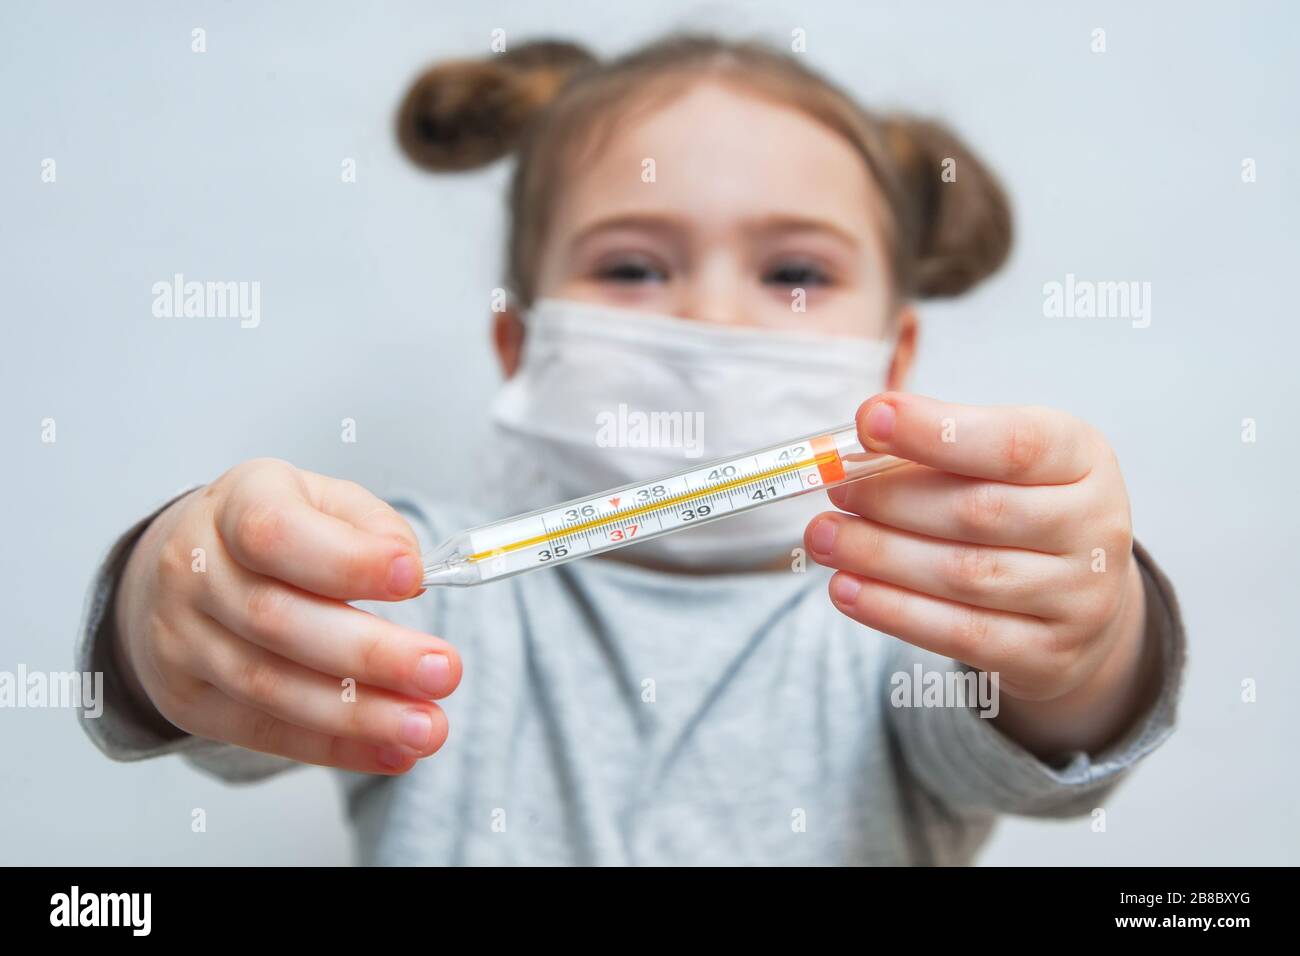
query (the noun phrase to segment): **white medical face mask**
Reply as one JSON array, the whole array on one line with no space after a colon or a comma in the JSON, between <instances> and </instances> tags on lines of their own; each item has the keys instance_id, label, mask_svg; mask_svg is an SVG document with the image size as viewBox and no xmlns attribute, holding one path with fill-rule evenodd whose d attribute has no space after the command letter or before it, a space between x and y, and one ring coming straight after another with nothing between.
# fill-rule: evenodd
<instances>
[{"instance_id":1,"label":"white medical face mask","mask_svg":"<svg viewBox=\"0 0 1300 956\"><path fill-rule=\"evenodd\" d=\"M567 300L543 299L526 316L521 364L493 401L495 484L503 496L489 504L503 516L540 508L616 486L655 478L717 459L850 422L861 402L884 388L894 348L892 342L728 326ZM814 514L832 507L823 493L815 492L622 549L620 557L689 569L746 569L768 564L801 546L805 525Z\"/></svg>"}]
</instances>

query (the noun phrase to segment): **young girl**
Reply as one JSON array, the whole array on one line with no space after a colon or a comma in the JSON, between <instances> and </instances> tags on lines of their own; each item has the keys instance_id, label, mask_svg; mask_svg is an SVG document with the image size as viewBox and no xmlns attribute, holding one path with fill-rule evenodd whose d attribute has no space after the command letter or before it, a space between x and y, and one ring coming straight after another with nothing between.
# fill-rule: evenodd
<instances>
[{"instance_id":1,"label":"young girl","mask_svg":"<svg viewBox=\"0 0 1300 956\"><path fill-rule=\"evenodd\" d=\"M364 863L968 863L1000 813L1058 816L1091 812L1129 768L1171 733L1184 642L1171 589L1131 537L1127 498L1115 457L1096 430L1052 409L964 407L901 392L917 346L916 299L960 294L1000 266L1011 244L1009 205L992 175L964 145L938 124L870 114L795 58L749 43L675 36L603 65L572 44L536 43L480 61L445 63L418 79L399 113L400 139L409 156L430 170L470 169L514 151L506 308L493 313L493 341L507 381L492 410L505 501L473 507L409 496L385 503L358 486L271 460L247 461L147 518L118 541L93 586L81 651L83 668L106 672L108 709L84 728L111 758L135 759L176 752L228 780L254 780L302 762L341 767ZM877 477L617 551L473 589L421 589L420 553L461 528L574 496L834 425L855 413L862 444L915 463ZM607 447L596 422L617 409L681 414L703 426L696 448ZM992 700L946 699L930 676L994 676ZM193 549L206 549L206 571L193 571Z\"/></svg>"}]
</instances>

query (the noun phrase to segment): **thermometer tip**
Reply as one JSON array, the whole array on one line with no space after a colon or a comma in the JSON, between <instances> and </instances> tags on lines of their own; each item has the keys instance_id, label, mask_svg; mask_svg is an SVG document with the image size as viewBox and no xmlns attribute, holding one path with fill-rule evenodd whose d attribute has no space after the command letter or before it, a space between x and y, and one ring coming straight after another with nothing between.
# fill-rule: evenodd
<instances>
[{"instance_id":1,"label":"thermometer tip","mask_svg":"<svg viewBox=\"0 0 1300 956\"><path fill-rule=\"evenodd\" d=\"M459 579L464 575L459 565L453 565L447 562L442 562L426 566L423 568L422 587L433 587L456 583L461 583Z\"/></svg>"}]
</instances>

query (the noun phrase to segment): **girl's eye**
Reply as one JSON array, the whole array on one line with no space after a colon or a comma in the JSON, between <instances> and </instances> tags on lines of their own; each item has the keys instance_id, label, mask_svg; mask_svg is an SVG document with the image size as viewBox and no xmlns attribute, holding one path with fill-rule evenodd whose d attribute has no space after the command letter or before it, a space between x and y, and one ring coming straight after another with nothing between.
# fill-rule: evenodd
<instances>
[{"instance_id":1,"label":"girl's eye","mask_svg":"<svg viewBox=\"0 0 1300 956\"><path fill-rule=\"evenodd\" d=\"M826 272L813 263L794 261L778 264L763 275L763 280L765 284L789 287L821 286L830 284L830 278Z\"/></svg>"},{"instance_id":2,"label":"girl's eye","mask_svg":"<svg viewBox=\"0 0 1300 956\"><path fill-rule=\"evenodd\" d=\"M628 257L602 264L597 270L597 276L600 280L629 284L657 281L666 281L667 277L666 272L647 259L640 257Z\"/></svg>"}]
</instances>

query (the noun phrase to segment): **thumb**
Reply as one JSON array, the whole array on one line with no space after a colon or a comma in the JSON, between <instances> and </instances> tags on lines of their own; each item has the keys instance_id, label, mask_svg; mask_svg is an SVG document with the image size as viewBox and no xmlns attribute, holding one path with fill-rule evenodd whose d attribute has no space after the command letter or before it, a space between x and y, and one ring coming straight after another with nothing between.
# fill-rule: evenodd
<instances>
[{"instance_id":1,"label":"thumb","mask_svg":"<svg viewBox=\"0 0 1300 956\"><path fill-rule=\"evenodd\" d=\"M250 470L221 505L216 518L221 536L233 558L246 568L322 596L344 600L398 600L419 593L422 567L418 540L406 522L393 509L356 484L302 472L283 462Z\"/></svg>"}]
</instances>

